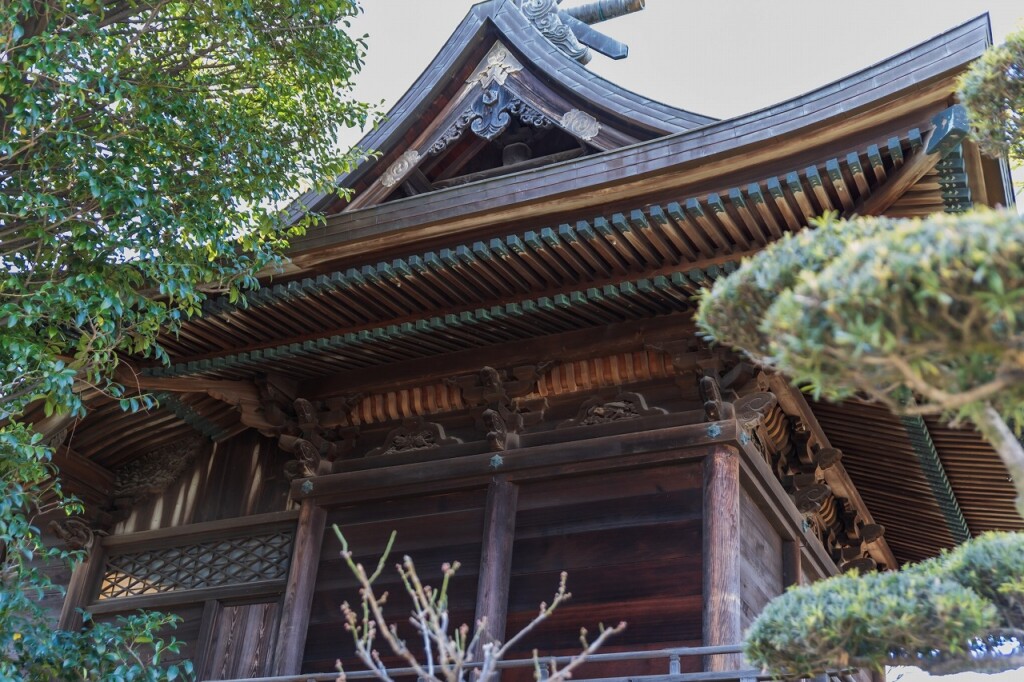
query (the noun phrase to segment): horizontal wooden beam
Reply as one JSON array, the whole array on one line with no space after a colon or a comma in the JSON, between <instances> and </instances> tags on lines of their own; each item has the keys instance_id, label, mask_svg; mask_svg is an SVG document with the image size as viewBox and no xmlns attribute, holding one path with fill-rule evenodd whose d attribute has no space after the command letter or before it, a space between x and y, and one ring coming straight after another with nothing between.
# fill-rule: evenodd
<instances>
[{"instance_id":1,"label":"horizontal wooden beam","mask_svg":"<svg viewBox=\"0 0 1024 682\"><path fill-rule=\"evenodd\" d=\"M112 550L124 551L173 546L227 537L244 532L250 534L260 531L270 531L294 528L299 513L297 509L281 511L164 528L127 534L105 536L100 541L103 547Z\"/></svg>"},{"instance_id":2,"label":"horizontal wooden beam","mask_svg":"<svg viewBox=\"0 0 1024 682\"><path fill-rule=\"evenodd\" d=\"M485 485L498 473L511 482L516 482L577 473L581 470L617 469L644 464L689 460L705 456L709 445L738 443L739 427L732 418L725 421L694 424L510 450L499 453L490 452L443 459L444 449L436 450L432 459L402 465L331 474L293 481L291 491L294 499L317 499L321 505L335 500L349 502L381 498L396 494L410 494L427 490L450 490Z\"/></svg>"}]
</instances>

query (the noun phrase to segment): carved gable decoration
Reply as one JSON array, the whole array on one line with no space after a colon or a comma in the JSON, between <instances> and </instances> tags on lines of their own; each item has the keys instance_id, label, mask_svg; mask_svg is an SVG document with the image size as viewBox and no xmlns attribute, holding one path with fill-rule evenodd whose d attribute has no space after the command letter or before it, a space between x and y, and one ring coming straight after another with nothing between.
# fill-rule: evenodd
<instances>
[{"instance_id":1,"label":"carved gable decoration","mask_svg":"<svg viewBox=\"0 0 1024 682\"><path fill-rule=\"evenodd\" d=\"M51 521L49 525L52 531L65 545L70 551L90 551L99 537L108 534L104 531L95 529L92 524L80 517L71 517L63 519Z\"/></svg>"},{"instance_id":2,"label":"carved gable decoration","mask_svg":"<svg viewBox=\"0 0 1024 682\"><path fill-rule=\"evenodd\" d=\"M594 425L629 420L642 417L667 414L665 409L648 407L645 398L638 393L624 392L607 401L599 397L592 397L582 404L575 418L561 423L557 428L563 428Z\"/></svg>"},{"instance_id":3,"label":"carved gable decoration","mask_svg":"<svg viewBox=\"0 0 1024 682\"><path fill-rule=\"evenodd\" d=\"M425 421L422 417L416 417L405 421L401 426L390 431L385 439L384 444L367 453L368 457L420 450L430 450L437 449L445 445L462 443L460 439L453 437L448 437L440 424Z\"/></svg>"},{"instance_id":4,"label":"carved gable decoration","mask_svg":"<svg viewBox=\"0 0 1024 682\"><path fill-rule=\"evenodd\" d=\"M161 493L177 481L194 462L202 446L204 438L197 436L163 446L127 463L114 471L116 477L113 496L120 503L136 504L152 495Z\"/></svg>"},{"instance_id":5,"label":"carved gable decoration","mask_svg":"<svg viewBox=\"0 0 1024 682\"><path fill-rule=\"evenodd\" d=\"M432 142L426 153L430 155L438 155L463 136L467 128L484 140L493 140L509 127L514 115L524 124L537 128L547 128L556 123L506 87L506 81L510 75L521 71L523 67L502 43L496 42L467 83L475 91L469 104L443 132ZM418 152L407 152L403 157L416 153L415 161L419 161Z\"/></svg>"}]
</instances>

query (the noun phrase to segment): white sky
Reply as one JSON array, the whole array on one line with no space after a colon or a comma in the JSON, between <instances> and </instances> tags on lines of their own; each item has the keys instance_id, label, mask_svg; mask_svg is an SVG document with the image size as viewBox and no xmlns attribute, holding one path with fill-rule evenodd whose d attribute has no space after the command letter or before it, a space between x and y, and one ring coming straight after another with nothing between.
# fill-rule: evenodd
<instances>
[{"instance_id":1,"label":"white sky","mask_svg":"<svg viewBox=\"0 0 1024 682\"><path fill-rule=\"evenodd\" d=\"M595 26L630 47L630 57L616 62L596 53L588 68L619 85L656 100L705 115L727 118L772 105L841 78L934 36L986 11L990 14L994 39L997 43L1024 18L1024 0L937 0L933 1L879 0L840 2L833 0L723 0L704 2L685 0L647 0L646 10ZM390 107L424 70L472 5L472 0L361 0L366 12L353 23L354 33L368 33L369 57L357 81L356 98ZM953 682L1023 682L1024 669L1000 675L964 675L941 678ZM903 682L927 679L926 675L910 672L903 677ZM362 136L354 130L343 143L354 144ZM567 5L582 4L584 0L566 0Z\"/></svg>"},{"instance_id":2,"label":"white sky","mask_svg":"<svg viewBox=\"0 0 1024 682\"><path fill-rule=\"evenodd\" d=\"M597 25L598 29L629 45L630 57L616 62L596 53L588 68L614 82L652 99L709 116L728 118L783 101L864 68L987 11L991 17L994 37L997 42L1024 17L1023 0L960 0L954 1L861 0L853 3L828 0L720 0L711 3L686 0L647 0L646 10ZM367 33L370 50L367 64L357 80L356 98L372 102L383 101L385 110L398 99L433 58L472 5L472 0L361 0L366 12L353 23L355 33ZM344 142L352 145L362 136L355 130ZM583 0L565 0L566 5L583 4Z\"/></svg>"},{"instance_id":3,"label":"white sky","mask_svg":"<svg viewBox=\"0 0 1024 682\"><path fill-rule=\"evenodd\" d=\"M997 43L1024 18L1024 0L943 0L910 2L906 0L860 0L854 3L831 0L722 0L707 2L684 0L647 0L646 10L595 26L601 31L629 45L630 56L617 62L596 53L588 68L619 85L656 100L708 116L727 118L775 104L853 73L985 12L990 14L994 39ZM364 14L353 23L353 32L368 34L369 54L365 68L357 80L356 99L383 103L385 111L408 89L440 49L474 1L470 0L362 0ZM940 678L952 682L1023 682L1023 669L999 675L970 674ZM927 675L908 671L902 682L927 679ZM353 145L362 136L357 130L342 142ZM583 4L583 0L566 0L566 5Z\"/></svg>"}]
</instances>

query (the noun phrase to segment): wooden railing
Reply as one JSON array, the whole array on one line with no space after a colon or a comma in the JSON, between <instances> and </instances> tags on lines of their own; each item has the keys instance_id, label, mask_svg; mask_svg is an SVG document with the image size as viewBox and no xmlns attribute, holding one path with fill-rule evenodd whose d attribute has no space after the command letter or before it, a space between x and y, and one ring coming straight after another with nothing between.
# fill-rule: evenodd
<instances>
[{"instance_id":1,"label":"wooden railing","mask_svg":"<svg viewBox=\"0 0 1024 682\"><path fill-rule=\"evenodd\" d=\"M742 653L742 645L683 647L640 651L593 654L587 658L587 663L615 662L620 661L666 659L666 674L628 676L582 679L575 682L749 682L772 679L772 676L755 669L707 672L681 672L680 658ZM338 672L325 672L255 678L243 678L219 681L224 682L334 682L338 677ZM533 658L503 660L496 665L499 670L525 667L534 668L536 662ZM567 656L539 657L540 668L545 671L551 662L563 667L573 659ZM345 672L345 680L368 680L377 679L377 674L368 670ZM855 674L848 672L837 672L827 675L828 682L855 682ZM411 668L396 668L387 670L391 678L415 676L416 672ZM478 668L478 664L468 664L468 668ZM826 677L814 679L824 681Z\"/></svg>"}]
</instances>

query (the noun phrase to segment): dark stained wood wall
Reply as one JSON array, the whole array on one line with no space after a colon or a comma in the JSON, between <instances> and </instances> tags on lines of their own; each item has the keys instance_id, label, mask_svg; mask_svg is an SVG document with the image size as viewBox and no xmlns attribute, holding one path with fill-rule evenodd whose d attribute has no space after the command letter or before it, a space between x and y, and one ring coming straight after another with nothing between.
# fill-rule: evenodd
<instances>
[{"instance_id":1,"label":"dark stained wood wall","mask_svg":"<svg viewBox=\"0 0 1024 682\"><path fill-rule=\"evenodd\" d=\"M199 644L207 649L202 654L196 656L198 668L197 680L213 680L268 676L272 674L271 663L281 606L277 601L248 604L213 605L206 610L210 623L201 635Z\"/></svg>"},{"instance_id":2,"label":"dark stained wood wall","mask_svg":"<svg viewBox=\"0 0 1024 682\"><path fill-rule=\"evenodd\" d=\"M595 637L601 622L612 626L625 619L629 627L601 649L606 652L701 644L702 631L701 531L702 477L699 463L628 471L602 473L525 485L520 491L513 556L507 637L517 632L536 614L540 601L551 601L562 570L568 571L571 600L559 608L549 621L525 638L512 657L528 657L535 647L542 654L572 654L579 651L579 629L585 626ZM581 678L668 672L666 660L587 665L576 676ZM532 669L503 673L503 681L532 679ZM700 665L699 659L683 660L683 667Z\"/></svg>"},{"instance_id":3,"label":"dark stained wood wall","mask_svg":"<svg viewBox=\"0 0 1024 682\"><path fill-rule=\"evenodd\" d=\"M397 538L387 566L375 586L389 593L386 613L415 651L416 645L408 619L412 603L405 594L394 566L407 554L415 561L417 571L425 584L439 586L442 563L458 561L461 565L450 587L450 621L455 624L473 624L481 545L486 489L479 489L431 496L380 501L329 510L302 666L303 672L328 672L334 670L335 661L340 658L348 671L364 668L355 658L351 635L344 631L339 606L345 601L357 606L359 602L358 589L354 578L340 557L341 546L330 525L338 524L347 538L355 559L372 572L392 530L397 531ZM379 642L381 654L387 654L387 644ZM386 656L389 665L398 665L397 659Z\"/></svg>"},{"instance_id":4,"label":"dark stained wood wall","mask_svg":"<svg viewBox=\"0 0 1024 682\"><path fill-rule=\"evenodd\" d=\"M210 444L201 452L192 466L180 479L161 493L136 506L128 518L116 526L114 534L123 534L284 510L292 507L288 499L288 481L284 475L284 465L292 457L279 449L275 441L261 436L254 431L248 431L222 443Z\"/></svg>"},{"instance_id":5,"label":"dark stained wood wall","mask_svg":"<svg viewBox=\"0 0 1024 682\"><path fill-rule=\"evenodd\" d=\"M741 496L741 585L742 625L744 631L770 600L784 591L782 539L748 492L742 491Z\"/></svg>"}]
</instances>

